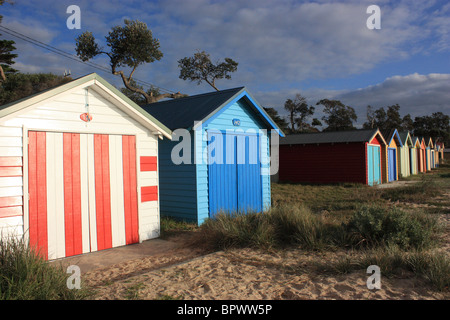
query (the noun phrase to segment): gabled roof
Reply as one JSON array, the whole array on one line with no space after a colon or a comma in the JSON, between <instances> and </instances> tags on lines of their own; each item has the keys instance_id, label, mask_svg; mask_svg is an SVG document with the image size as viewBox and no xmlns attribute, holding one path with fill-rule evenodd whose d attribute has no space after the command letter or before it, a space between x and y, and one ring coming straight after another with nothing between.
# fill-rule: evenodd
<instances>
[{"instance_id":1,"label":"gabled roof","mask_svg":"<svg viewBox=\"0 0 450 320\"><path fill-rule=\"evenodd\" d=\"M280 139L280 145L299 144L310 144L333 143L339 143L362 142L371 142L377 134L382 139L382 143L387 144L378 129L365 129L363 130L339 131L328 132L310 133L306 133L292 134Z\"/></svg>"},{"instance_id":2,"label":"gabled roof","mask_svg":"<svg viewBox=\"0 0 450 320\"><path fill-rule=\"evenodd\" d=\"M16 112L42 102L77 87L84 88L92 87L97 91L113 98L118 105L120 105L121 109L128 114L134 119L146 127L152 130L155 134L167 136L167 138L171 138L172 132L164 125L127 97L120 91L97 74L95 72L73 80L67 83L46 90L7 104L0 106L0 119L12 115Z\"/></svg>"},{"instance_id":3,"label":"gabled roof","mask_svg":"<svg viewBox=\"0 0 450 320\"><path fill-rule=\"evenodd\" d=\"M413 136L411 138L413 142L413 147L419 146L420 148L420 139L418 138L419 137Z\"/></svg>"},{"instance_id":4,"label":"gabled roof","mask_svg":"<svg viewBox=\"0 0 450 320\"><path fill-rule=\"evenodd\" d=\"M425 143L427 147L434 148L434 146L433 141L431 137L425 139Z\"/></svg>"},{"instance_id":5,"label":"gabled roof","mask_svg":"<svg viewBox=\"0 0 450 320\"><path fill-rule=\"evenodd\" d=\"M395 139L397 144L400 144L400 146L403 146L403 144L400 137L398 132L397 129L393 129L389 130L386 130L382 132L382 134L386 141L387 145L388 145L391 143L392 139Z\"/></svg>"},{"instance_id":6,"label":"gabled roof","mask_svg":"<svg viewBox=\"0 0 450 320\"><path fill-rule=\"evenodd\" d=\"M245 99L261 120L270 127L278 131L281 136L285 136L281 130L271 118L249 93L244 86L236 88L219 91L196 95L144 105L143 109L173 130L180 128L190 129L195 128L193 123L200 121L205 124L216 116L222 108L235 102L241 99Z\"/></svg>"},{"instance_id":7,"label":"gabled roof","mask_svg":"<svg viewBox=\"0 0 450 320\"><path fill-rule=\"evenodd\" d=\"M412 146L413 144L412 138L410 132L408 131L401 131L403 132L399 132L399 135L403 145L407 145Z\"/></svg>"},{"instance_id":8,"label":"gabled roof","mask_svg":"<svg viewBox=\"0 0 450 320\"><path fill-rule=\"evenodd\" d=\"M425 138L423 137L419 137L419 142L422 148L422 143L424 147L426 147Z\"/></svg>"}]
</instances>

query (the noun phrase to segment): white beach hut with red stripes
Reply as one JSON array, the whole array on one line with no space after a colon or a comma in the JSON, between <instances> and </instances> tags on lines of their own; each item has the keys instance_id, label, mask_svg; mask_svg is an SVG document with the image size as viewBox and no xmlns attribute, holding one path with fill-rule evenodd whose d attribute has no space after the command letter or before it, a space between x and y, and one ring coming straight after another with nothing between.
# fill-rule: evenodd
<instances>
[{"instance_id":1,"label":"white beach hut with red stripes","mask_svg":"<svg viewBox=\"0 0 450 320\"><path fill-rule=\"evenodd\" d=\"M50 260L139 242L159 236L158 156L158 139L171 139L171 131L155 119L97 74L93 73L52 89L0 107L0 237L25 237L32 247L37 247L43 256Z\"/></svg>"}]
</instances>

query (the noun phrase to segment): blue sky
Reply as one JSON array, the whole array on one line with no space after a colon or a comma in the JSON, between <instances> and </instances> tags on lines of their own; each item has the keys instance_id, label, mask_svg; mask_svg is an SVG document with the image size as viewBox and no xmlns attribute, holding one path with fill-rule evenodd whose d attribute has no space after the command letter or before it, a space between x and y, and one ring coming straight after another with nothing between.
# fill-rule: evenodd
<instances>
[{"instance_id":1,"label":"blue sky","mask_svg":"<svg viewBox=\"0 0 450 320\"><path fill-rule=\"evenodd\" d=\"M0 9L4 17L2 25L67 52L75 53L75 37L87 30L92 31L101 44L112 26L122 25L124 19L137 19L146 23L160 41L164 57L160 61L140 67L136 74L137 78L164 88L189 94L203 93L214 90L206 84L199 85L179 79L177 60L192 55L197 50L206 50L215 61L230 57L240 63L231 80L219 80L216 85L221 89L246 86L262 106L275 108L284 116L284 101L301 92L311 105L324 98L338 99L356 109L358 116L357 126L365 121L366 106L383 107L398 103L402 114L410 113L413 117L425 115L438 111L450 114L450 3L446 1L309 1L252 0L248 1L223 0L105 1L101 0L91 1L34 1L14 0L14 5L4 4ZM23 72L50 72L60 75L69 68L74 78L94 71L117 86L123 87L118 78L109 74L59 56L3 33L2 38L15 40L18 56L15 67ZM81 30L69 30L65 24L69 16L66 12L68 5L78 5L81 10ZM381 10L381 30L369 30L365 24L370 15L366 13L367 6L377 4ZM99 57L92 61L108 67L107 58ZM319 107L314 117L322 117Z\"/></svg>"}]
</instances>

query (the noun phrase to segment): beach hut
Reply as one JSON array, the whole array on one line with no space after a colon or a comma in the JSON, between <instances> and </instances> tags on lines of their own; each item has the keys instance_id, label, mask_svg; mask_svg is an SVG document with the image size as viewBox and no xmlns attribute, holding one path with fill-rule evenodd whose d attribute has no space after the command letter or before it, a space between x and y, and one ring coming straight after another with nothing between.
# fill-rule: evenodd
<instances>
[{"instance_id":1,"label":"beach hut","mask_svg":"<svg viewBox=\"0 0 450 320\"><path fill-rule=\"evenodd\" d=\"M370 185L382 184L382 170L381 165L386 153L386 143L379 130L374 129L368 130L359 130L315 133L293 134L280 139L279 164L279 181L298 183L296 182L315 183L321 184L328 183L358 183Z\"/></svg>"},{"instance_id":2,"label":"beach hut","mask_svg":"<svg viewBox=\"0 0 450 320\"><path fill-rule=\"evenodd\" d=\"M440 146L437 141L434 146L435 148L435 167L438 168L439 166L439 158Z\"/></svg>"},{"instance_id":3,"label":"beach hut","mask_svg":"<svg viewBox=\"0 0 450 320\"><path fill-rule=\"evenodd\" d=\"M420 147L420 142L418 137L413 136L411 137L412 143L412 145L410 149L410 157L411 175L415 175L419 173L419 169Z\"/></svg>"},{"instance_id":4,"label":"beach hut","mask_svg":"<svg viewBox=\"0 0 450 320\"><path fill-rule=\"evenodd\" d=\"M403 145L399 135L397 129L392 129L387 131L383 132L383 136L385 139L387 146L387 160L386 167L387 177L387 181L390 182L398 180L398 172L400 156L400 149Z\"/></svg>"},{"instance_id":5,"label":"beach hut","mask_svg":"<svg viewBox=\"0 0 450 320\"><path fill-rule=\"evenodd\" d=\"M437 141L435 139L434 147L433 152L434 150L434 168L438 168L439 166L439 146Z\"/></svg>"},{"instance_id":6,"label":"beach hut","mask_svg":"<svg viewBox=\"0 0 450 320\"><path fill-rule=\"evenodd\" d=\"M436 143L437 147L437 164L439 165L443 163L444 159L444 151L445 147L443 142L438 142Z\"/></svg>"},{"instance_id":7,"label":"beach hut","mask_svg":"<svg viewBox=\"0 0 450 320\"><path fill-rule=\"evenodd\" d=\"M0 231L3 237L25 237L31 246L38 249L43 257L50 260L139 242L159 236L159 214L157 165L158 139L171 139L171 131L152 117L97 74L93 73L40 93L0 107Z\"/></svg>"},{"instance_id":8,"label":"beach hut","mask_svg":"<svg viewBox=\"0 0 450 320\"><path fill-rule=\"evenodd\" d=\"M429 138L427 138L423 141L425 142L426 158L426 169L427 171L431 171L432 168L434 168L433 163L433 153L434 145L431 137Z\"/></svg>"},{"instance_id":9,"label":"beach hut","mask_svg":"<svg viewBox=\"0 0 450 320\"><path fill-rule=\"evenodd\" d=\"M419 153L419 158L418 156L419 164L419 172L425 172L427 171L426 164L426 148L425 139L422 137L420 137L419 140L419 146L420 144Z\"/></svg>"},{"instance_id":10,"label":"beach hut","mask_svg":"<svg viewBox=\"0 0 450 320\"><path fill-rule=\"evenodd\" d=\"M411 149L413 145L411 137L409 131L405 131L403 132L399 132L399 134L402 145L399 149L399 158L400 156L399 165L399 173L401 177L407 177L411 175L411 166L412 166L411 162L410 149Z\"/></svg>"},{"instance_id":11,"label":"beach hut","mask_svg":"<svg viewBox=\"0 0 450 320\"><path fill-rule=\"evenodd\" d=\"M260 211L268 209L271 204L270 173L268 160L270 155L269 140L272 133L278 140L278 134L284 135L275 123L248 91L245 87L240 87L145 105L143 109L173 130L173 141L161 141L159 150L160 160L160 189L161 215L172 217L201 224L206 219L214 216L219 212L237 212Z\"/></svg>"}]
</instances>

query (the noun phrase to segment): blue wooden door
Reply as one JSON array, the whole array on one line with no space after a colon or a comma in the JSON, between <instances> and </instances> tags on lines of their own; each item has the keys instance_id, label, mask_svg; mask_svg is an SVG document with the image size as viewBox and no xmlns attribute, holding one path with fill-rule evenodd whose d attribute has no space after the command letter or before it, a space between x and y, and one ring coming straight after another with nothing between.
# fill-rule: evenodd
<instances>
[{"instance_id":1,"label":"blue wooden door","mask_svg":"<svg viewBox=\"0 0 450 320\"><path fill-rule=\"evenodd\" d=\"M235 211L238 209L237 204L237 187L236 162L230 161L235 159L234 153L235 155L236 142L235 144L236 137L228 137L228 139L223 139L224 135L222 133L208 132L208 138L209 142L208 149L208 183L209 207L210 217L221 211Z\"/></svg>"},{"instance_id":2,"label":"blue wooden door","mask_svg":"<svg viewBox=\"0 0 450 320\"><path fill-rule=\"evenodd\" d=\"M435 153L433 152L431 152L431 168L435 168Z\"/></svg>"},{"instance_id":3,"label":"blue wooden door","mask_svg":"<svg viewBox=\"0 0 450 320\"><path fill-rule=\"evenodd\" d=\"M373 165L374 160L373 159L374 147L372 146L368 146L367 150L368 166L368 183L369 185L373 185L374 183L374 174Z\"/></svg>"},{"instance_id":4,"label":"blue wooden door","mask_svg":"<svg viewBox=\"0 0 450 320\"><path fill-rule=\"evenodd\" d=\"M242 212L255 211L262 212L262 185L261 166L259 154L259 140L257 135L239 135L236 137L237 147L237 175L238 181L237 185L238 193L238 210Z\"/></svg>"},{"instance_id":5,"label":"blue wooden door","mask_svg":"<svg viewBox=\"0 0 450 320\"><path fill-rule=\"evenodd\" d=\"M368 184L372 186L373 185L382 183L381 182L381 173L380 158L381 154L380 147L378 146L374 146L368 145L367 150L367 157L368 161L367 165L368 171Z\"/></svg>"},{"instance_id":6,"label":"blue wooden door","mask_svg":"<svg viewBox=\"0 0 450 320\"><path fill-rule=\"evenodd\" d=\"M389 182L397 180L396 178L397 176L397 166L396 149L394 148L388 148L388 180Z\"/></svg>"},{"instance_id":7,"label":"blue wooden door","mask_svg":"<svg viewBox=\"0 0 450 320\"><path fill-rule=\"evenodd\" d=\"M234 212L238 211L245 212L262 210L262 188L261 165L259 156L259 140L257 135L246 135L215 132L208 132L208 176L209 212L211 217L220 212Z\"/></svg>"}]
</instances>

